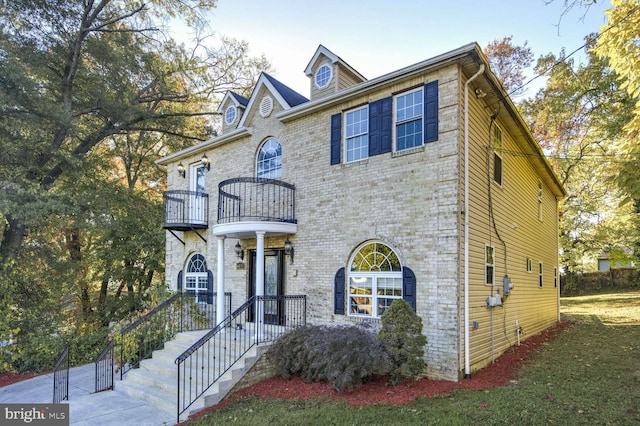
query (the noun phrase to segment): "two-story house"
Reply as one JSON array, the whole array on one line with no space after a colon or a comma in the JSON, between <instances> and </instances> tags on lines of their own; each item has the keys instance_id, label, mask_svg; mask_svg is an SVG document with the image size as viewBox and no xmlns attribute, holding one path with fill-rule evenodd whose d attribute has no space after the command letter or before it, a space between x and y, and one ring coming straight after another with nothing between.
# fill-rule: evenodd
<instances>
[{"instance_id":1,"label":"two-story house","mask_svg":"<svg viewBox=\"0 0 640 426\"><path fill-rule=\"evenodd\" d=\"M232 292L233 310L253 295L306 295L307 322L314 324L378 324L381 314L396 298L406 299L422 319L428 343L424 350L429 377L456 381L491 362L520 339L537 333L559 320L557 201L566 192L476 42L370 80L324 46L319 46L304 71L310 81L310 100L263 72L249 99L229 91L218 108L223 120L222 134L157 161L168 168L168 190L165 196L166 260L167 284L174 290ZM272 303L256 314L262 322L284 322L280 304ZM219 305L218 313L228 312L228 307Z\"/></svg>"}]
</instances>

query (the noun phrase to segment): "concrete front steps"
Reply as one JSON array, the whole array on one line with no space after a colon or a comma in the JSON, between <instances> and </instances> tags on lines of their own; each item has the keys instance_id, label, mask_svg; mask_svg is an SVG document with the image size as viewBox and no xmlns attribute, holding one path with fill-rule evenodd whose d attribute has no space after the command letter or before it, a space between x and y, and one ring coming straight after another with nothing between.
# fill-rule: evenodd
<instances>
[{"instance_id":1,"label":"concrete front steps","mask_svg":"<svg viewBox=\"0 0 640 426\"><path fill-rule=\"evenodd\" d=\"M143 400L148 404L177 416L178 384L178 367L174 360L210 330L198 331L178 333L173 340L165 343L164 349L153 352L152 358L141 361L140 368L130 370L125 375L123 379L116 384L117 390L137 399ZM265 352L269 345L262 343L253 346L201 396L180 416L180 421L186 420L188 416L208 407L218 404L251 368ZM202 370L193 368L192 375L195 381L198 372L202 376ZM209 373L210 377L219 373L213 369ZM252 330L243 331L251 337ZM183 404L188 404L189 400L184 400ZM224 336L218 336L214 339L219 339ZM234 361L230 360L226 365ZM187 399L189 391L187 387ZM185 374L182 369L181 375Z\"/></svg>"}]
</instances>

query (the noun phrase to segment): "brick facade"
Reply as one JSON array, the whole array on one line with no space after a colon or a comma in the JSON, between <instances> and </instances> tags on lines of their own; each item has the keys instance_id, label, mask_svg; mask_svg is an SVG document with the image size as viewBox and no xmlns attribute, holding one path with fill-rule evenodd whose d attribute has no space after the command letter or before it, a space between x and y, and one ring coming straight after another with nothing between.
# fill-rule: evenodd
<instances>
[{"instance_id":1,"label":"brick facade","mask_svg":"<svg viewBox=\"0 0 640 426\"><path fill-rule=\"evenodd\" d=\"M200 253L204 255L211 270L217 266L217 239L213 229L216 222L218 183L229 178L255 175L257 150L268 137L277 138L282 146L282 180L295 185L297 230L294 235L266 235L265 248L281 249L288 237L295 248L294 264L285 261L284 282L285 294L305 294L307 298L307 321L312 324L346 324L366 322L378 328L379 320L347 315L334 315L334 275L337 270L348 265L355 250L366 241L379 241L393 248L402 264L415 272L417 313L423 318L423 330L428 340L425 353L429 377L456 380L461 376L464 343L461 337L464 331L463 304L463 239L464 213L463 195L463 115L462 94L469 60L477 50L474 46L462 59L426 62L423 67L409 67L407 72L355 85L340 92L292 108L279 102L267 83L257 87L243 118L243 129L228 129L218 138L162 160L168 167L168 189L188 189L189 177L181 178L174 170L179 160L186 166L198 163L203 152L211 159L211 170L206 174L205 189L210 196L209 229L201 232L207 243L190 231L182 233L183 244L167 232L166 274L168 287L177 289L176 277L191 254ZM431 82L438 81L438 140L413 149L371 156L367 160L345 164L330 164L330 124L332 115ZM243 269L237 266L234 246L238 240L246 251L256 248L256 238L230 238L225 239L225 291L233 292L233 310L246 300L249 272L247 258ZM265 118L260 114L259 103L266 95L276 99L273 111ZM484 124L472 124L478 147L485 132ZM484 269L481 253L472 266L479 269L480 275ZM487 214L478 209L476 222L485 223ZM473 362L480 365L492 355L483 353ZM486 177L476 172L473 177L486 186ZM472 300L475 305L484 304L485 294ZM473 155L483 158L483 152L477 150ZM555 234L554 222L547 226ZM477 109L481 102L473 97ZM546 303L554 303L552 296Z\"/></svg>"}]
</instances>

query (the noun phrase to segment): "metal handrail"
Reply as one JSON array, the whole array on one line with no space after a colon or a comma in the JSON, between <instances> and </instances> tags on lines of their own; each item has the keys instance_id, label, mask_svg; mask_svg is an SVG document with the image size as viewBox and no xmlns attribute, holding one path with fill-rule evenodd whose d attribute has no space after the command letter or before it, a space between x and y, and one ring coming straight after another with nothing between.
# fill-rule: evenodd
<instances>
[{"instance_id":1,"label":"metal handrail","mask_svg":"<svg viewBox=\"0 0 640 426\"><path fill-rule=\"evenodd\" d=\"M253 296L174 360L177 366L177 412L178 424L182 414L254 346L273 340L290 330L306 324L306 295L292 295L288 296ZM270 317L271 321L266 323L265 319Z\"/></svg>"},{"instance_id":2,"label":"metal handrail","mask_svg":"<svg viewBox=\"0 0 640 426\"><path fill-rule=\"evenodd\" d=\"M113 368L115 356L114 351L115 345L115 341L110 341L96 358L94 362L95 368L95 393L108 390L113 390L114 378L114 368Z\"/></svg>"},{"instance_id":3,"label":"metal handrail","mask_svg":"<svg viewBox=\"0 0 640 426\"><path fill-rule=\"evenodd\" d=\"M253 177L238 177L220 182L218 188L218 224L245 221L269 221L274 222L297 223L295 215L295 185L275 179L269 179Z\"/></svg>"},{"instance_id":4,"label":"metal handrail","mask_svg":"<svg viewBox=\"0 0 640 426\"><path fill-rule=\"evenodd\" d=\"M177 292L147 313L123 328L120 332L113 336L113 340L109 342L95 361L96 367L96 392L104 390L113 389L113 379L109 380L109 368L113 376L114 362L117 362L121 380L130 369L139 367L140 361L150 358L154 350L160 349L179 332L208 329L215 325L216 317L216 304L215 299L218 295L214 292L188 292ZM226 292L225 297L225 302L231 313L231 292Z\"/></svg>"},{"instance_id":5,"label":"metal handrail","mask_svg":"<svg viewBox=\"0 0 640 426\"><path fill-rule=\"evenodd\" d=\"M54 366L53 371L54 380L53 391L53 403L56 404L69 399L69 369L70 365L69 354L69 345L62 352Z\"/></svg>"},{"instance_id":6,"label":"metal handrail","mask_svg":"<svg viewBox=\"0 0 640 426\"><path fill-rule=\"evenodd\" d=\"M185 226L200 228L206 228L208 224L209 210L209 194L198 191L176 190L167 191L163 194L164 204L164 228L171 228Z\"/></svg>"}]
</instances>

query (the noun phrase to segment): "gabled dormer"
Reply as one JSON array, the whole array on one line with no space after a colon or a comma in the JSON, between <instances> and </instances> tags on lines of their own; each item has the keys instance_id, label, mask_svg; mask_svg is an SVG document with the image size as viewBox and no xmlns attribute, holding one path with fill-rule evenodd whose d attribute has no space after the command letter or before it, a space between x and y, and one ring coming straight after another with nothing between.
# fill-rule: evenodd
<instances>
[{"instance_id":1,"label":"gabled dormer","mask_svg":"<svg viewBox=\"0 0 640 426\"><path fill-rule=\"evenodd\" d=\"M222 115L222 135L236 128L244 113L249 102L249 100L234 92L228 91L225 95L217 111L218 113Z\"/></svg>"},{"instance_id":2,"label":"gabled dormer","mask_svg":"<svg viewBox=\"0 0 640 426\"><path fill-rule=\"evenodd\" d=\"M246 112L239 121L238 127L247 126L247 122L251 122L252 118L257 114L263 118L267 118L274 113L288 110L293 107L309 101L307 98L282 83L263 71L258 80L250 98L246 106Z\"/></svg>"},{"instance_id":3,"label":"gabled dormer","mask_svg":"<svg viewBox=\"0 0 640 426\"><path fill-rule=\"evenodd\" d=\"M336 93L354 85L367 81L367 79L339 57L320 44L305 70L305 74L310 78L310 88L311 100L316 100Z\"/></svg>"}]
</instances>

